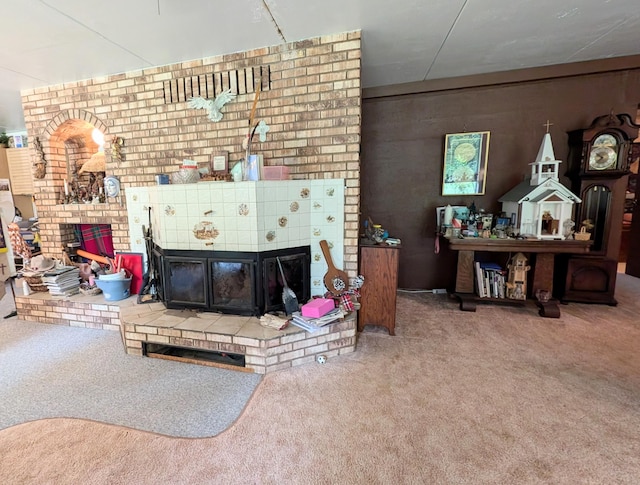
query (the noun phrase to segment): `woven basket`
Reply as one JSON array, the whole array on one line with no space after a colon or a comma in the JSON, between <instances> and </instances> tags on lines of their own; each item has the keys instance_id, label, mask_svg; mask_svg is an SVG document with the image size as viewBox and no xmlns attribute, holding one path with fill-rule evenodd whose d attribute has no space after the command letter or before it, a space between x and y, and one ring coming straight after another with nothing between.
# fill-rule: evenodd
<instances>
[{"instance_id":1,"label":"woven basket","mask_svg":"<svg viewBox=\"0 0 640 485\"><path fill-rule=\"evenodd\" d=\"M574 233L574 238L577 240L585 241L590 240L591 236L591 233L587 232L585 227L582 227L580 231L581 232L578 232Z\"/></svg>"},{"instance_id":2,"label":"woven basket","mask_svg":"<svg viewBox=\"0 0 640 485\"><path fill-rule=\"evenodd\" d=\"M35 276L28 276L24 275L23 278L27 282L30 289L35 292L47 292L48 288L42 281L42 276L39 275Z\"/></svg>"},{"instance_id":3,"label":"woven basket","mask_svg":"<svg viewBox=\"0 0 640 485\"><path fill-rule=\"evenodd\" d=\"M27 283L31 285L31 284L36 285L42 284L42 276L40 275L29 276L27 275L23 275L23 277Z\"/></svg>"},{"instance_id":4,"label":"woven basket","mask_svg":"<svg viewBox=\"0 0 640 485\"><path fill-rule=\"evenodd\" d=\"M48 291L48 287L47 286L43 284L37 285L29 284L29 288L34 292L46 292Z\"/></svg>"},{"instance_id":5,"label":"woven basket","mask_svg":"<svg viewBox=\"0 0 640 485\"><path fill-rule=\"evenodd\" d=\"M23 274L23 278L27 283L30 289L34 292L47 292L48 288L42 281L42 275L31 275Z\"/></svg>"},{"instance_id":6,"label":"woven basket","mask_svg":"<svg viewBox=\"0 0 640 485\"><path fill-rule=\"evenodd\" d=\"M28 283L29 288L34 292L47 292L48 290L48 286L42 283L38 284L36 284Z\"/></svg>"}]
</instances>

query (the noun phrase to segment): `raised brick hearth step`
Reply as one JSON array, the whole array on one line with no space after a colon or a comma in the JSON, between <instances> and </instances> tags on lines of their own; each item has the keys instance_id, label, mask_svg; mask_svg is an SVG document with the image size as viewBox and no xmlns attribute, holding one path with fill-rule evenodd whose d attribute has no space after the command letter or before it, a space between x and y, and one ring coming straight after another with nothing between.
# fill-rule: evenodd
<instances>
[{"instance_id":1,"label":"raised brick hearth step","mask_svg":"<svg viewBox=\"0 0 640 485\"><path fill-rule=\"evenodd\" d=\"M92 296L78 295L62 299L43 292L29 295L16 295L16 306L19 319L72 326L120 331L127 354L144 356L144 345L149 343L244 356L245 366L242 370L255 372L261 374L302 364L314 362L318 355L325 355L329 358L354 351L356 344L356 312L349 315L341 322L329 325L312 334L292 325L282 331L261 326L258 318L187 310L167 310L160 302L137 304L135 297L113 302L105 302L102 295Z\"/></svg>"}]
</instances>

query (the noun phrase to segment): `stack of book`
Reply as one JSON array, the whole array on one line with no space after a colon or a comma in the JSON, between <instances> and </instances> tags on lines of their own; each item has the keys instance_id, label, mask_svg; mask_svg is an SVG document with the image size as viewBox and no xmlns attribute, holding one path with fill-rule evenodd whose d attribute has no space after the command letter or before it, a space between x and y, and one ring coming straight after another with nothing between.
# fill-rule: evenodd
<instances>
[{"instance_id":1,"label":"stack of book","mask_svg":"<svg viewBox=\"0 0 640 485\"><path fill-rule=\"evenodd\" d=\"M335 308L335 309L322 316L323 317L315 318L302 316L301 312L293 312L292 314L291 323L309 332L314 332L326 325L340 321L344 318L344 314L340 308Z\"/></svg>"},{"instance_id":2,"label":"stack of book","mask_svg":"<svg viewBox=\"0 0 640 485\"><path fill-rule=\"evenodd\" d=\"M505 298L506 271L499 265L491 262L481 262L475 261L476 291L479 297L484 298Z\"/></svg>"},{"instance_id":3,"label":"stack of book","mask_svg":"<svg viewBox=\"0 0 640 485\"><path fill-rule=\"evenodd\" d=\"M70 296L80 292L80 285L79 268L74 266L64 266L44 272L41 280L47 287L51 295L62 296Z\"/></svg>"}]
</instances>

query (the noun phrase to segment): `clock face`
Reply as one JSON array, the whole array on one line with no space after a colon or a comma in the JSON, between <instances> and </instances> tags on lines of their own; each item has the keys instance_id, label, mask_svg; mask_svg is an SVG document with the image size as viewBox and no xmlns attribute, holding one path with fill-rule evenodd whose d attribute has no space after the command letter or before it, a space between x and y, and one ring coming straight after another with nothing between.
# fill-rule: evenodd
<instances>
[{"instance_id":1,"label":"clock face","mask_svg":"<svg viewBox=\"0 0 640 485\"><path fill-rule=\"evenodd\" d=\"M594 147L591 151L589 161L589 168L593 170L606 170L615 168L616 164L617 154L615 150L610 147Z\"/></svg>"},{"instance_id":2,"label":"clock face","mask_svg":"<svg viewBox=\"0 0 640 485\"><path fill-rule=\"evenodd\" d=\"M616 138L609 134L604 134L597 137L594 141L589 157L589 169L601 171L615 169L617 162L617 154L618 142Z\"/></svg>"},{"instance_id":3,"label":"clock face","mask_svg":"<svg viewBox=\"0 0 640 485\"><path fill-rule=\"evenodd\" d=\"M618 142L616 138L612 135L608 134L602 134L595 139L593 145L596 146L607 146L615 148L618 144Z\"/></svg>"}]
</instances>

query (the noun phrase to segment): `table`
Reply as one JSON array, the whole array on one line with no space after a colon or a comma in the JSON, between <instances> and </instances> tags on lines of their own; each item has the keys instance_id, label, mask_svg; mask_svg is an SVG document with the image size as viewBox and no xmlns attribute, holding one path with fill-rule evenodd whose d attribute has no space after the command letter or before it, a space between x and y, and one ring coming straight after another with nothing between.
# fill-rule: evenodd
<instances>
[{"instance_id":1,"label":"table","mask_svg":"<svg viewBox=\"0 0 640 485\"><path fill-rule=\"evenodd\" d=\"M487 300L491 303L497 299L479 299L474 291L474 263L476 251L487 252L512 252L535 253L536 257L531 269L533 273L532 294L538 289L553 291L554 269L554 256L561 253L578 254L588 253L594 241L564 240L513 239L468 238L451 238L447 240L450 248L458 253L456 278L455 295L460 301L460 309L464 311L475 311L477 301ZM551 318L558 318L560 314L557 300L552 299L547 302L536 301L541 316ZM515 303L519 300L508 300L502 303Z\"/></svg>"}]
</instances>

